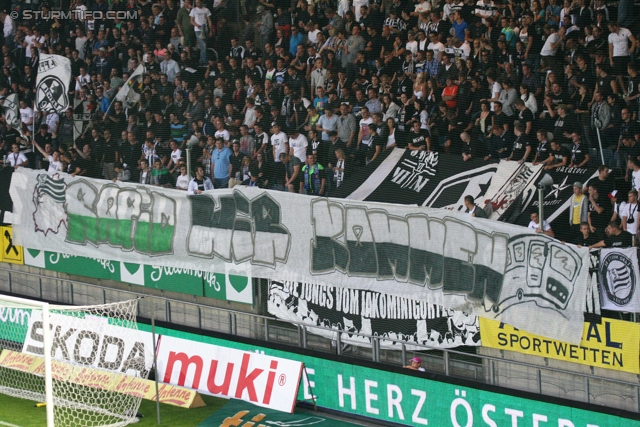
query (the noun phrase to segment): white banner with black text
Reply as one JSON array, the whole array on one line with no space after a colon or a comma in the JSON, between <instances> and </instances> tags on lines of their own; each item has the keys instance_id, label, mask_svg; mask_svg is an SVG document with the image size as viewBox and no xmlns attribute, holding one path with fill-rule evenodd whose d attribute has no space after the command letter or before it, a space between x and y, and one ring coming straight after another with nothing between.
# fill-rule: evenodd
<instances>
[{"instance_id":1,"label":"white banner with black text","mask_svg":"<svg viewBox=\"0 0 640 427\"><path fill-rule=\"evenodd\" d=\"M425 346L436 348L454 348L460 346L481 346L478 317L417 300L371 291L349 289L326 285L318 285L309 283L269 281L268 312L279 319L303 323L309 326L308 332L337 341L338 331L343 331L340 336L341 343L371 348L373 342L368 336L379 337L380 349L400 349L404 343L406 349L415 350L423 350Z\"/></svg>"}]
</instances>

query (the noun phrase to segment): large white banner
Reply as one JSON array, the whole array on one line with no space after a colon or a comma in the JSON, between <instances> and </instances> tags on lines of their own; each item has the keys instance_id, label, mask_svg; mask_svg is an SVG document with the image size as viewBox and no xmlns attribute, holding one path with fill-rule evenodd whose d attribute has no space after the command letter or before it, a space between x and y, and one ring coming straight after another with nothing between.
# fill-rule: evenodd
<instances>
[{"instance_id":1,"label":"large white banner","mask_svg":"<svg viewBox=\"0 0 640 427\"><path fill-rule=\"evenodd\" d=\"M295 407L303 366L301 362L249 352L167 336L161 336L157 355L158 377L162 382L192 388L206 394L244 400L256 405L291 413Z\"/></svg>"},{"instance_id":2,"label":"large white banner","mask_svg":"<svg viewBox=\"0 0 640 427\"><path fill-rule=\"evenodd\" d=\"M423 301L502 321L536 334L574 343L580 342L588 277L589 258L587 249L568 245L522 227L473 217L449 210L366 202L356 202L247 188L214 191L191 197L182 192L132 184L116 184L104 181L46 174L21 168L13 176L10 193L14 203L14 233L16 243L30 248L129 262L222 272L226 265L236 265L253 276L283 281L303 282L375 291Z\"/></svg>"},{"instance_id":3,"label":"large white banner","mask_svg":"<svg viewBox=\"0 0 640 427\"><path fill-rule=\"evenodd\" d=\"M68 58L58 55L40 54L38 70L36 82L36 91L35 110L40 111L54 112L63 114L70 105L68 93L71 76L71 64Z\"/></svg>"},{"instance_id":4,"label":"large white banner","mask_svg":"<svg viewBox=\"0 0 640 427\"><path fill-rule=\"evenodd\" d=\"M637 248L609 248L607 249L602 249L600 255L600 268L601 308L614 311L635 312L640 312L640 295L638 289L640 282L638 263Z\"/></svg>"}]
</instances>

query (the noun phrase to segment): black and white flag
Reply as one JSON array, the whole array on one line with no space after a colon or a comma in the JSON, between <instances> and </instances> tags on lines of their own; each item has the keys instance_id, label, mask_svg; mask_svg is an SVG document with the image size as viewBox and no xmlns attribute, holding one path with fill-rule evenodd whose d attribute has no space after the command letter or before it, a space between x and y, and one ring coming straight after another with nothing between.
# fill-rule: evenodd
<instances>
[{"instance_id":1,"label":"black and white flag","mask_svg":"<svg viewBox=\"0 0 640 427\"><path fill-rule=\"evenodd\" d=\"M114 99L122 102L125 107L129 107L134 105L139 102L141 97L140 90L145 71L144 65L140 64L134 71L129 78L119 90Z\"/></svg>"},{"instance_id":2,"label":"black and white flag","mask_svg":"<svg viewBox=\"0 0 640 427\"><path fill-rule=\"evenodd\" d=\"M20 116L18 95L16 93L12 93L4 99L3 105L6 123L12 128L22 132Z\"/></svg>"},{"instance_id":3,"label":"black and white flag","mask_svg":"<svg viewBox=\"0 0 640 427\"><path fill-rule=\"evenodd\" d=\"M335 197L351 200L384 201L389 201L389 195L394 194L394 202L405 204L414 204L418 200L423 199L427 193L426 186L436 175L439 159L438 153L428 153L424 151L411 151L396 148L385 153L338 188L335 193Z\"/></svg>"},{"instance_id":4,"label":"black and white flag","mask_svg":"<svg viewBox=\"0 0 640 427\"><path fill-rule=\"evenodd\" d=\"M497 169L497 163L488 162L478 159L462 162L458 156L441 155L422 151L412 151L397 148L384 153L373 162L343 183L339 188L331 193L332 197L363 201L382 202L442 208L460 209L463 205L463 200L466 195L470 195L481 200L489 186L491 180Z\"/></svg>"},{"instance_id":5,"label":"black and white flag","mask_svg":"<svg viewBox=\"0 0 640 427\"><path fill-rule=\"evenodd\" d=\"M491 219L502 220L508 220L515 204L522 206L528 206L536 198L536 183L543 172L543 165L534 166L530 163L520 163L512 161L500 161L498 169L485 196L485 202L492 204L492 214Z\"/></svg>"},{"instance_id":6,"label":"black and white flag","mask_svg":"<svg viewBox=\"0 0 640 427\"><path fill-rule=\"evenodd\" d=\"M600 257L600 280L601 308L614 311L633 312L640 312L640 296L638 292L638 286L640 282L638 263L637 248L608 248L601 250Z\"/></svg>"},{"instance_id":7,"label":"black and white flag","mask_svg":"<svg viewBox=\"0 0 640 427\"><path fill-rule=\"evenodd\" d=\"M481 346L477 316L470 316L460 311L447 309L442 306L383 293L288 281L282 282L270 281L269 288L268 311L279 319L304 323L310 326L321 326L325 329L309 328L309 332L334 340L339 330L346 331L340 337L342 343L367 347L372 347L371 339L358 334L362 334L381 337L380 346L386 349L398 348L403 344L409 349L425 349L414 344L436 348L452 348L465 345L470 346Z\"/></svg>"},{"instance_id":8,"label":"black and white flag","mask_svg":"<svg viewBox=\"0 0 640 427\"><path fill-rule=\"evenodd\" d=\"M38 72L36 82L36 89L35 110L40 111L55 112L61 114L65 112L70 105L68 92L71 78L71 64L68 58L58 55L40 54Z\"/></svg>"},{"instance_id":9,"label":"black and white flag","mask_svg":"<svg viewBox=\"0 0 640 427\"><path fill-rule=\"evenodd\" d=\"M546 170L538 173L534 188L528 185L526 193L521 191L521 195L500 218L499 220L525 226L529 224L530 220L529 216L531 212L539 210L538 196L532 196L531 192L537 193L537 184L547 173L551 176L554 184L544 189L544 208L545 220L549 222L554 230L556 237L562 240L568 238L569 210L571 197L573 193L573 183L578 182L584 184L598 176L597 168L593 167L575 168L561 167L551 170Z\"/></svg>"}]
</instances>

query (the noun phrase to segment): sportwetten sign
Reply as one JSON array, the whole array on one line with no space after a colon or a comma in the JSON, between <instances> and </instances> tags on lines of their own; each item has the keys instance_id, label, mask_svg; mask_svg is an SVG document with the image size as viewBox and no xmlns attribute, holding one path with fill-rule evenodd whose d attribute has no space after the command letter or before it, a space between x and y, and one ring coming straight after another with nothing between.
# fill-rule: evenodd
<instances>
[{"instance_id":1,"label":"sportwetten sign","mask_svg":"<svg viewBox=\"0 0 640 427\"><path fill-rule=\"evenodd\" d=\"M584 323L583 337L579 345L575 345L534 335L517 329L505 324L487 319L480 319L480 326L483 346L503 350L507 350L531 355L544 357L592 366L640 374L639 357L640 325L631 322L627 322L611 319L603 319L602 323L588 322Z\"/></svg>"}]
</instances>

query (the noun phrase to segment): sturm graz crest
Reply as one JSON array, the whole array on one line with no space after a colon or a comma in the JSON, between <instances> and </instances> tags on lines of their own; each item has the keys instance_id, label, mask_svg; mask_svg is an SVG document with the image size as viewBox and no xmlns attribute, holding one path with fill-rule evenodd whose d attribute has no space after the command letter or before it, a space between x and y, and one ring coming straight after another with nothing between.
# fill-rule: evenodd
<instances>
[{"instance_id":1,"label":"sturm graz crest","mask_svg":"<svg viewBox=\"0 0 640 427\"><path fill-rule=\"evenodd\" d=\"M601 279L603 287L610 301L619 306L626 306L631 300L635 292L636 284L636 280L632 260L621 253L609 253L602 262L601 269Z\"/></svg>"},{"instance_id":2,"label":"sturm graz crest","mask_svg":"<svg viewBox=\"0 0 640 427\"><path fill-rule=\"evenodd\" d=\"M40 111L57 112L61 112L66 110L68 106L68 99L65 93L65 87L62 81L58 77L51 75L47 76L39 82L36 89L37 109Z\"/></svg>"}]
</instances>

